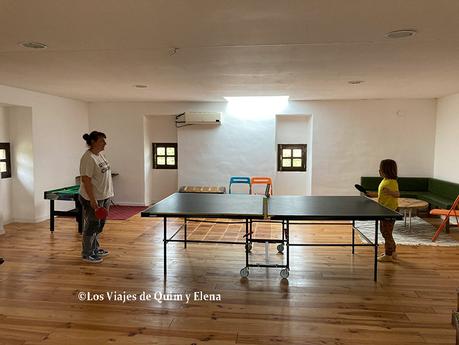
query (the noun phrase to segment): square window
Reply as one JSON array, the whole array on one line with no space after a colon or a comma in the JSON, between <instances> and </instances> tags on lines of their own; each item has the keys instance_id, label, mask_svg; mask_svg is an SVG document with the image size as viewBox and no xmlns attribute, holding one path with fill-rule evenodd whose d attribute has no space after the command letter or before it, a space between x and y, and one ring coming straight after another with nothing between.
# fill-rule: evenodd
<instances>
[{"instance_id":1,"label":"square window","mask_svg":"<svg viewBox=\"0 0 459 345\"><path fill-rule=\"evenodd\" d=\"M10 178L11 176L11 170L10 149L10 144L8 143L0 143L0 173L2 178Z\"/></svg>"},{"instance_id":2,"label":"square window","mask_svg":"<svg viewBox=\"0 0 459 345\"><path fill-rule=\"evenodd\" d=\"M290 149L283 149L282 152L282 156L285 157L291 157L291 154L292 150Z\"/></svg>"},{"instance_id":3,"label":"square window","mask_svg":"<svg viewBox=\"0 0 459 345\"><path fill-rule=\"evenodd\" d=\"M175 148L173 147L167 147L166 151L167 156L175 156Z\"/></svg>"},{"instance_id":4,"label":"square window","mask_svg":"<svg viewBox=\"0 0 459 345\"><path fill-rule=\"evenodd\" d=\"M177 169L177 162L178 158L177 151L177 143L153 143L153 169Z\"/></svg>"},{"instance_id":5,"label":"square window","mask_svg":"<svg viewBox=\"0 0 459 345\"><path fill-rule=\"evenodd\" d=\"M292 165L292 160L290 159L283 159L282 162L282 167L291 167Z\"/></svg>"},{"instance_id":6,"label":"square window","mask_svg":"<svg viewBox=\"0 0 459 345\"><path fill-rule=\"evenodd\" d=\"M302 166L302 160L300 159L293 159L293 163L292 166L298 168Z\"/></svg>"},{"instance_id":7,"label":"square window","mask_svg":"<svg viewBox=\"0 0 459 345\"><path fill-rule=\"evenodd\" d=\"M302 156L302 150L300 149L294 149L292 150L293 152L293 157L297 158L297 157L301 158Z\"/></svg>"},{"instance_id":8,"label":"square window","mask_svg":"<svg viewBox=\"0 0 459 345\"><path fill-rule=\"evenodd\" d=\"M278 144L278 171L306 171L306 144Z\"/></svg>"},{"instance_id":9,"label":"square window","mask_svg":"<svg viewBox=\"0 0 459 345\"><path fill-rule=\"evenodd\" d=\"M158 156L165 156L166 152L166 148L164 147L157 147L157 151L156 152Z\"/></svg>"}]
</instances>

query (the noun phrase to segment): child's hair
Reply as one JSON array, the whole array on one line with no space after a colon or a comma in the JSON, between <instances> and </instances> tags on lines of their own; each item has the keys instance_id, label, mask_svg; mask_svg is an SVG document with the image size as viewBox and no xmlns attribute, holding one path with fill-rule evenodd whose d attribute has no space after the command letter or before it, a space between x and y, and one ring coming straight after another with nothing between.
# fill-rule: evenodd
<instances>
[{"instance_id":1,"label":"child's hair","mask_svg":"<svg viewBox=\"0 0 459 345\"><path fill-rule=\"evenodd\" d=\"M104 133L96 131L93 131L89 134L87 134L87 133L83 135L83 138L86 142L89 147L101 137L105 139L106 137L106 135Z\"/></svg>"},{"instance_id":2,"label":"child's hair","mask_svg":"<svg viewBox=\"0 0 459 345\"><path fill-rule=\"evenodd\" d=\"M394 160L390 159L385 159L380 162L380 171L383 177L387 178L388 179L397 179L397 164Z\"/></svg>"}]
</instances>

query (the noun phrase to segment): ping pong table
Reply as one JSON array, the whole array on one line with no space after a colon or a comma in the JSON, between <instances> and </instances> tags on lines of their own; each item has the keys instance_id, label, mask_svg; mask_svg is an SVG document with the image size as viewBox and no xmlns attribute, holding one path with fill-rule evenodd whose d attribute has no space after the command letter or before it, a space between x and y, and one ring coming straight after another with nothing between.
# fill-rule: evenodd
<instances>
[{"instance_id":1,"label":"ping pong table","mask_svg":"<svg viewBox=\"0 0 459 345\"><path fill-rule=\"evenodd\" d=\"M368 198L361 196L273 196L269 197L258 195L234 194L197 194L175 193L157 203L141 213L141 217L163 217L163 238L164 276L167 276L167 244L171 242L182 242L186 248L187 243L205 243L238 244L245 245L245 265L240 272L242 277L248 277L250 267L272 267L281 268L280 274L282 278L288 278L290 269L290 257L289 248L295 246L352 246L352 255L356 246L374 246L374 281L377 281L378 231L378 224L380 220L395 220L402 219L402 215L382 206ZM352 243L290 243L290 225L296 221L317 221L348 221L352 226ZM199 240L187 239L187 222L194 218L228 219L230 223L236 222L245 224L245 241ZM250 263L249 256L253 243L278 243L277 249L281 253L286 252L284 264L270 264ZM253 223L264 221L277 222L282 224L282 236L278 238L254 238L252 230ZM361 234L366 243L355 243L355 231L359 231L355 225L355 221L374 221L374 241ZM168 239L167 224L167 218L184 218L184 224ZM185 238L179 240L174 237L183 229Z\"/></svg>"}]
</instances>

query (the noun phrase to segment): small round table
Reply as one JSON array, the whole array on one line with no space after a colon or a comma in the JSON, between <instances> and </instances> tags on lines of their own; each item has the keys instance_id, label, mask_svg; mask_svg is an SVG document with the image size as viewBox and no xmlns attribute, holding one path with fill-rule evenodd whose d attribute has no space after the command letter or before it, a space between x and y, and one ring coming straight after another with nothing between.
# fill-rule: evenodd
<instances>
[{"instance_id":1,"label":"small round table","mask_svg":"<svg viewBox=\"0 0 459 345\"><path fill-rule=\"evenodd\" d=\"M411 230L411 224L412 212L413 210L424 209L428 208L429 203L425 201L412 198L398 198L398 209L403 210L404 220L404 224L406 228L406 216L408 211L409 224L408 228L410 232Z\"/></svg>"},{"instance_id":2,"label":"small round table","mask_svg":"<svg viewBox=\"0 0 459 345\"><path fill-rule=\"evenodd\" d=\"M412 212L413 210L422 209L428 208L429 204L425 201L412 198L398 198L398 210L403 211L404 219L404 226L406 227L407 223L406 218L408 212L409 225L408 228L410 232L411 230L411 224ZM378 198L370 198L376 202L377 202Z\"/></svg>"}]
</instances>

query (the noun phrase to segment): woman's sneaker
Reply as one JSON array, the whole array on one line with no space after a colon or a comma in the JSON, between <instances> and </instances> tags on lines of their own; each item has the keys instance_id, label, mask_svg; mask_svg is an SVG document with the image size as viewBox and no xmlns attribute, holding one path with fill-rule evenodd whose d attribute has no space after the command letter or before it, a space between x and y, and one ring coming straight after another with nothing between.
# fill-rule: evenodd
<instances>
[{"instance_id":1,"label":"woman's sneaker","mask_svg":"<svg viewBox=\"0 0 459 345\"><path fill-rule=\"evenodd\" d=\"M92 255L88 256L84 256L83 255L82 260L89 263L99 263L103 261L104 260L100 257L95 255Z\"/></svg>"},{"instance_id":2,"label":"woman's sneaker","mask_svg":"<svg viewBox=\"0 0 459 345\"><path fill-rule=\"evenodd\" d=\"M101 248L99 248L96 254L96 256L103 257L107 256L108 254L109 256L109 251Z\"/></svg>"}]
</instances>

